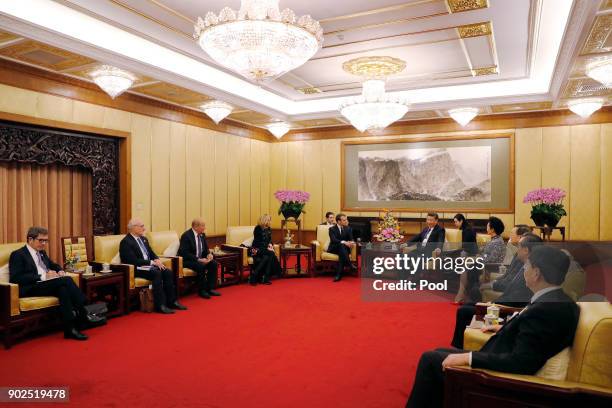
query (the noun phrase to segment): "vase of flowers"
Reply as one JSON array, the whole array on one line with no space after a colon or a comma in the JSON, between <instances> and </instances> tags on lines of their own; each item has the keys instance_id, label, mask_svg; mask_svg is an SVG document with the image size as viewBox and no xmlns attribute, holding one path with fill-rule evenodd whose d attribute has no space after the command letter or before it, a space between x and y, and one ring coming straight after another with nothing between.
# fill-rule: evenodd
<instances>
[{"instance_id":1,"label":"vase of flowers","mask_svg":"<svg viewBox=\"0 0 612 408\"><path fill-rule=\"evenodd\" d=\"M400 228L398 222L388 210L384 210L382 216L381 214L378 229L378 233L372 236L378 241L381 242L397 242L401 241L404 237L400 232Z\"/></svg>"},{"instance_id":2,"label":"vase of flowers","mask_svg":"<svg viewBox=\"0 0 612 408\"><path fill-rule=\"evenodd\" d=\"M64 268L65 271L70 272L74 272L75 270L75 265L80 261L80 257L78 254L74 254L71 247L69 247L69 251L66 255L66 262Z\"/></svg>"},{"instance_id":3,"label":"vase of flowers","mask_svg":"<svg viewBox=\"0 0 612 408\"><path fill-rule=\"evenodd\" d=\"M278 214L282 213L285 219L291 218L298 219L302 213L306 213L303 209L306 202L310 199L310 194L306 192L297 190L279 190L274 193L276 199L280 201L281 203Z\"/></svg>"},{"instance_id":4,"label":"vase of flowers","mask_svg":"<svg viewBox=\"0 0 612 408\"><path fill-rule=\"evenodd\" d=\"M567 215L562 202L566 195L564 190L557 188L541 188L527 193L523 200L524 203L528 203L532 205L531 218L537 226L547 226L552 228L556 227L562 217Z\"/></svg>"}]
</instances>

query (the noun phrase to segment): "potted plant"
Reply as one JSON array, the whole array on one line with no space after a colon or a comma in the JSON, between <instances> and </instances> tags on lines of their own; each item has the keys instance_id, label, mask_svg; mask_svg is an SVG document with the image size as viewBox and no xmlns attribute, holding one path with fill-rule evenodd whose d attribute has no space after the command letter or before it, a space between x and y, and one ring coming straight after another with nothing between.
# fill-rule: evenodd
<instances>
[{"instance_id":1,"label":"potted plant","mask_svg":"<svg viewBox=\"0 0 612 408\"><path fill-rule=\"evenodd\" d=\"M532 205L531 218L537 226L547 226L552 228L556 227L561 218L567 214L565 210L562 202L566 195L564 190L557 188L541 188L527 193L523 200L524 203L528 203Z\"/></svg>"},{"instance_id":2,"label":"potted plant","mask_svg":"<svg viewBox=\"0 0 612 408\"><path fill-rule=\"evenodd\" d=\"M380 216L380 220L378 226L378 233L372 236L378 241L381 242L398 242L405 237L400 233L400 229L398 221L396 220L388 210L384 210L382 215Z\"/></svg>"},{"instance_id":3,"label":"potted plant","mask_svg":"<svg viewBox=\"0 0 612 408\"><path fill-rule=\"evenodd\" d=\"M301 214L306 212L303 209L306 202L310 199L310 194L306 192L297 190L279 190L274 193L276 199L280 201L281 203L278 214L282 213L285 219L291 218L298 219Z\"/></svg>"},{"instance_id":4,"label":"potted plant","mask_svg":"<svg viewBox=\"0 0 612 408\"><path fill-rule=\"evenodd\" d=\"M69 247L69 252L66 256L66 261L64 269L68 272L75 272L75 266L80 260L80 255L76 254L73 253L72 248L73 247Z\"/></svg>"}]
</instances>

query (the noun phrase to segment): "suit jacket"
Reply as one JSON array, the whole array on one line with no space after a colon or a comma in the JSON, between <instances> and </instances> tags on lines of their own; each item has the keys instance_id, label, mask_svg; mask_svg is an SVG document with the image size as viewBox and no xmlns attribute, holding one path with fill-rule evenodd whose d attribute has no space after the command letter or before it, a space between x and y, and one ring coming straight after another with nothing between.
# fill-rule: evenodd
<instances>
[{"instance_id":1,"label":"suit jacket","mask_svg":"<svg viewBox=\"0 0 612 408\"><path fill-rule=\"evenodd\" d=\"M130 234L128 234L121 240L119 249L121 261L121 263L135 265L136 267L145 266L149 266L151 260L159 259L158 257L149 245L148 241L145 237L141 237L149 256L149 260L144 259L142 252L135 238Z\"/></svg>"},{"instance_id":2,"label":"suit jacket","mask_svg":"<svg viewBox=\"0 0 612 408\"><path fill-rule=\"evenodd\" d=\"M28 249L27 246L21 248L12 252L9 259L9 266L10 282L19 285L20 294L23 294L29 290L35 284L40 281L40 276L38 272L37 266ZM39 252L41 252L43 261L49 270L60 271L62 267L50 260L50 259L44 250Z\"/></svg>"},{"instance_id":3,"label":"suit jacket","mask_svg":"<svg viewBox=\"0 0 612 408\"><path fill-rule=\"evenodd\" d=\"M342 245L341 241L353 241L353 236L351 226L343 227L341 233L338 224L329 228L330 242L328 248L328 252L337 253L340 249Z\"/></svg>"},{"instance_id":4,"label":"suit jacket","mask_svg":"<svg viewBox=\"0 0 612 408\"><path fill-rule=\"evenodd\" d=\"M467 227L462 230L462 249L468 254L472 255L478 253L478 247L476 241L476 234L471 227ZM444 239L441 241L444 242ZM432 233L433 235L433 230Z\"/></svg>"},{"instance_id":5,"label":"suit jacket","mask_svg":"<svg viewBox=\"0 0 612 408\"><path fill-rule=\"evenodd\" d=\"M183 260L189 262L198 262L197 253L196 255L197 249L196 242L194 233L192 229L190 229L181 234L179 249L177 255L183 257ZM205 258L209 255L209 249L207 243L205 234L200 234L199 237L201 244L202 252L200 257Z\"/></svg>"},{"instance_id":6,"label":"suit jacket","mask_svg":"<svg viewBox=\"0 0 612 408\"><path fill-rule=\"evenodd\" d=\"M515 254L510 264L507 269L506 273L498 279L494 280L492 283L492 289L495 291L503 292L513 280L516 276L516 274L520 271L522 272L523 263Z\"/></svg>"},{"instance_id":7,"label":"suit jacket","mask_svg":"<svg viewBox=\"0 0 612 408\"><path fill-rule=\"evenodd\" d=\"M437 224L433 229L425 246L422 245L422 241L424 240L427 235L429 228L427 227L420 233L413 237L409 242L418 243L418 247L422 250L427 250L424 252L431 252L437 248L442 248L445 240L445 230Z\"/></svg>"},{"instance_id":8,"label":"suit jacket","mask_svg":"<svg viewBox=\"0 0 612 408\"><path fill-rule=\"evenodd\" d=\"M526 286L526 282L524 276L524 267L523 265L508 284L500 297L494 302L501 304L516 307L523 307L528 304L534 293Z\"/></svg>"},{"instance_id":9,"label":"suit jacket","mask_svg":"<svg viewBox=\"0 0 612 408\"><path fill-rule=\"evenodd\" d=\"M540 296L535 303L529 305L518 315L505 324L502 329L489 339L479 352L472 352L472 367L488 369L511 373L526 374L533 374L544 365L547 360L565 348L572 345L579 317L579 309L576 303L564 293L560 288Z\"/></svg>"}]
</instances>

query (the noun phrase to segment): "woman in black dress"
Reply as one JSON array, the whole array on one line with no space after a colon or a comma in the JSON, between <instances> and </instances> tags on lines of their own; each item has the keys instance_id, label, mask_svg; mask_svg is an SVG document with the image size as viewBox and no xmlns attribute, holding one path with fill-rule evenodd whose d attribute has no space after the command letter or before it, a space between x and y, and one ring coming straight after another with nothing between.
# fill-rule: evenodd
<instances>
[{"instance_id":1,"label":"woman in black dress","mask_svg":"<svg viewBox=\"0 0 612 408\"><path fill-rule=\"evenodd\" d=\"M258 224L254 230L254 237L251 249L251 255L254 260L248 282L252 285L259 283L270 285L270 275L280 276L281 270L280 264L274 250L272 243L272 232L270 227L271 215L265 214L259 218Z\"/></svg>"},{"instance_id":2,"label":"woman in black dress","mask_svg":"<svg viewBox=\"0 0 612 408\"><path fill-rule=\"evenodd\" d=\"M463 257L476 255L478 251L478 248L476 240L476 234L463 214L459 213L453 217L454 224L462 233L462 239L460 251L460 256ZM460 284L459 289L455 298L455 303L463 303L467 297L466 289L468 286L468 272L464 272L460 277Z\"/></svg>"}]
</instances>

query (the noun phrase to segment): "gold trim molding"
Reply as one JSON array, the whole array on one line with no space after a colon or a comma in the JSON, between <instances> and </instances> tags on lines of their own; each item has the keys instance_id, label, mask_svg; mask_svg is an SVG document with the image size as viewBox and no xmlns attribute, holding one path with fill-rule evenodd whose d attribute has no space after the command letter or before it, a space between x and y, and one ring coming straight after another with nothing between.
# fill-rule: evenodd
<instances>
[{"instance_id":1,"label":"gold trim molding","mask_svg":"<svg viewBox=\"0 0 612 408\"><path fill-rule=\"evenodd\" d=\"M605 44L612 31L612 14L598 16L583 48L582 54L601 53L612 51L612 47L605 47Z\"/></svg>"},{"instance_id":2,"label":"gold trim molding","mask_svg":"<svg viewBox=\"0 0 612 408\"><path fill-rule=\"evenodd\" d=\"M343 64L343 68L345 71L354 75L366 77L386 77L400 72L406 68L406 62L400 59L386 56L374 56L372 57L361 57L347 61Z\"/></svg>"},{"instance_id":3,"label":"gold trim molding","mask_svg":"<svg viewBox=\"0 0 612 408\"><path fill-rule=\"evenodd\" d=\"M305 95L309 95L321 93L322 92L320 88L314 87L310 86L312 87L305 87L295 88L295 90Z\"/></svg>"},{"instance_id":4,"label":"gold trim molding","mask_svg":"<svg viewBox=\"0 0 612 408\"><path fill-rule=\"evenodd\" d=\"M446 0L451 13L455 13L469 11L484 8L489 8L488 0Z\"/></svg>"},{"instance_id":5,"label":"gold trim molding","mask_svg":"<svg viewBox=\"0 0 612 408\"><path fill-rule=\"evenodd\" d=\"M458 33L459 33L459 37L463 39L489 35L493 34L492 33L492 26L490 21L488 22L484 22L472 24L464 25L457 27Z\"/></svg>"},{"instance_id":6,"label":"gold trim molding","mask_svg":"<svg viewBox=\"0 0 612 408\"><path fill-rule=\"evenodd\" d=\"M492 75L497 74L499 73L497 67L498 66L492 66L488 67L485 67L472 69L472 74L475 76Z\"/></svg>"}]
</instances>

